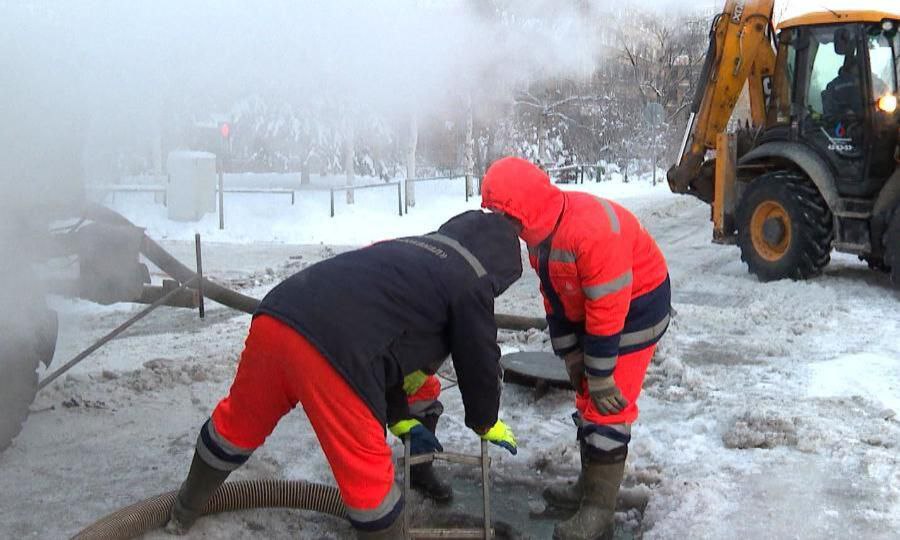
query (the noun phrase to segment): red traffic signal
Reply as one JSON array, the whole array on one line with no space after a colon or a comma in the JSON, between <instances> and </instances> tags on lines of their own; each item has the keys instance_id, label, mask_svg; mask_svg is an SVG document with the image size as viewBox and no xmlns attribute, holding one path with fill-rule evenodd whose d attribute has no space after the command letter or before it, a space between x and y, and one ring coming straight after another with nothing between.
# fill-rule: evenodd
<instances>
[{"instance_id":1,"label":"red traffic signal","mask_svg":"<svg viewBox=\"0 0 900 540\"><path fill-rule=\"evenodd\" d=\"M224 139L228 139L230 135L231 129L230 124L226 122L220 124L219 129L221 135Z\"/></svg>"}]
</instances>

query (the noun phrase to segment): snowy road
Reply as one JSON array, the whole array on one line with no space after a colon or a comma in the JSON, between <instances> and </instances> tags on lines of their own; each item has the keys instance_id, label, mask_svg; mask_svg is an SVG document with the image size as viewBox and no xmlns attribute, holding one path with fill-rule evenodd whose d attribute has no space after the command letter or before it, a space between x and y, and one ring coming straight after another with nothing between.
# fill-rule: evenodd
<instances>
[{"instance_id":1,"label":"snowy road","mask_svg":"<svg viewBox=\"0 0 900 540\"><path fill-rule=\"evenodd\" d=\"M900 425L894 412L900 405L900 300L884 275L872 273L852 257L837 255L823 276L809 282L758 283L740 262L737 248L710 244L707 207L659 189L629 189L611 194L633 209L657 238L670 264L677 316L648 375L628 463L626 484L649 487L650 499L645 515L621 514L645 538L897 538L900 527ZM228 387L250 317L210 305L205 322L185 310L161 309L40 394L22 433L0 459L0 538L64 538L119 507L176 487L186 471L198 427ZM521 450L517 457L494 451L496 477L530 481L576 471L571 394L557 389L535 402L532 390L507 384L501 415L518 433ZM260 297L282 277L342 249L322 245L242 244L208 243L203 257L208 274ZM303 414L290 414L236 478L285 477L332 483L330 473ZM278 510L246 512L199 521L190 538L349 538L350 527L330 517ZM63 332L54 364L60 364L139 309L132 306L99 307L85 302L56 299ZM449 450L473 453L479 441L463 427L459 393L453 388L445 393L446 414L441 424L441 439ZM541 310L534 273L529 270L498 302L498 310L538 316ZM504 351L548 348L543 333L500 333ZM165 244L187 262L193 245L180 239ZM454 207L438 217L447 217L465 207ZM496 492L496 500L517 494Z\"/></svg>"}]
</instances>

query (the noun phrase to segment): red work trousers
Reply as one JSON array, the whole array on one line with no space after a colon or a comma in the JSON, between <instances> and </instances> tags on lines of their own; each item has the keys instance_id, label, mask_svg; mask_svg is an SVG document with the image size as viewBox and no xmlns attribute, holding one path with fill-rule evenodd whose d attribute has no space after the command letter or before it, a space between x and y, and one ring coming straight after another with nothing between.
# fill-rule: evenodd
<instances>
[{"instance_id":1,"label":"red work trousers","mask_svg":"<svg viewBox=\"0 0 900 540\"><path fill-rule=\"evenodd\" d=\"M260 446L274 429L279 419L300 403L305 411L330 465L344 502L356 527L358 522L377 521L389 513L399 500L399 492L394 483L394 470L391 451L386 442L384 427L358 395L323 355L300 334L276 318L265 315L254 317L230 392L217 406L211 417L217 432L231 443L241 448L254 449Z\"/></svg>"},{"instance_id":2,"label":"red work trousers","mask_svg":"<svg viewBox=\"0 0 900 540\"><path fill-rule=\"evenodd\" d=\"M583 384L582 391L576 394L576 407L585 421L602 425L624 423L633 423L638 418L639 410L637 404L637 400L640 394L647 369L655 351L656 345L651 346L619 357L613 374L616 385L628 403L627 407L617 414L611 415L602 415L596 408L587 391L587 380Z\"/></svg>"}]
</instances>

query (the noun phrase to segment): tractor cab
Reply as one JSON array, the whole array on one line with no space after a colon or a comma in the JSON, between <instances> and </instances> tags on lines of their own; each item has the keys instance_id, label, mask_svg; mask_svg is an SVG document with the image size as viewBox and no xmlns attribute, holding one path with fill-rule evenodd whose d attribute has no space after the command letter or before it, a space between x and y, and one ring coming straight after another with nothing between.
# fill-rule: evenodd
<instances>
[{"instance_id":1,"label":"tractor cab","mask_svg":"<svg viewBox=\"0 0 900 540\"><path fill-rule=\"evenodd\" d=\"M770 105L768 128L779 126L790 128L789 139L802 142L827 162L834 174L837 193L842 197L873 199L896 168L896 153L900 120L897 104L900 74L900 21L873 12L816 13L785 21L779 27L778 50L773 99Z\"/></svg>"}]
</instances>

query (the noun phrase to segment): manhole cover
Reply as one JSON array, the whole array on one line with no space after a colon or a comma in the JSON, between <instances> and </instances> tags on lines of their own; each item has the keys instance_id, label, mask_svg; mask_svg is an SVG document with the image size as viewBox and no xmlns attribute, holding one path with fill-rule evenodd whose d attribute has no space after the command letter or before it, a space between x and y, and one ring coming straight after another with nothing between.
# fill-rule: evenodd
<instances>
[{"instance_id":1,"label":"manhole cover","mask_svg":"<svg viewBox=\"0 0 900 540\"><path fill-rule=\"evenodd\" d=\"M568 377L563 361L552 353L540 351L529 351L505 354L501 359L501 363L505 371L505 381L532 386L549 384L549 385L567 388L572 388Z\"/></svg>"}]
</instances>

